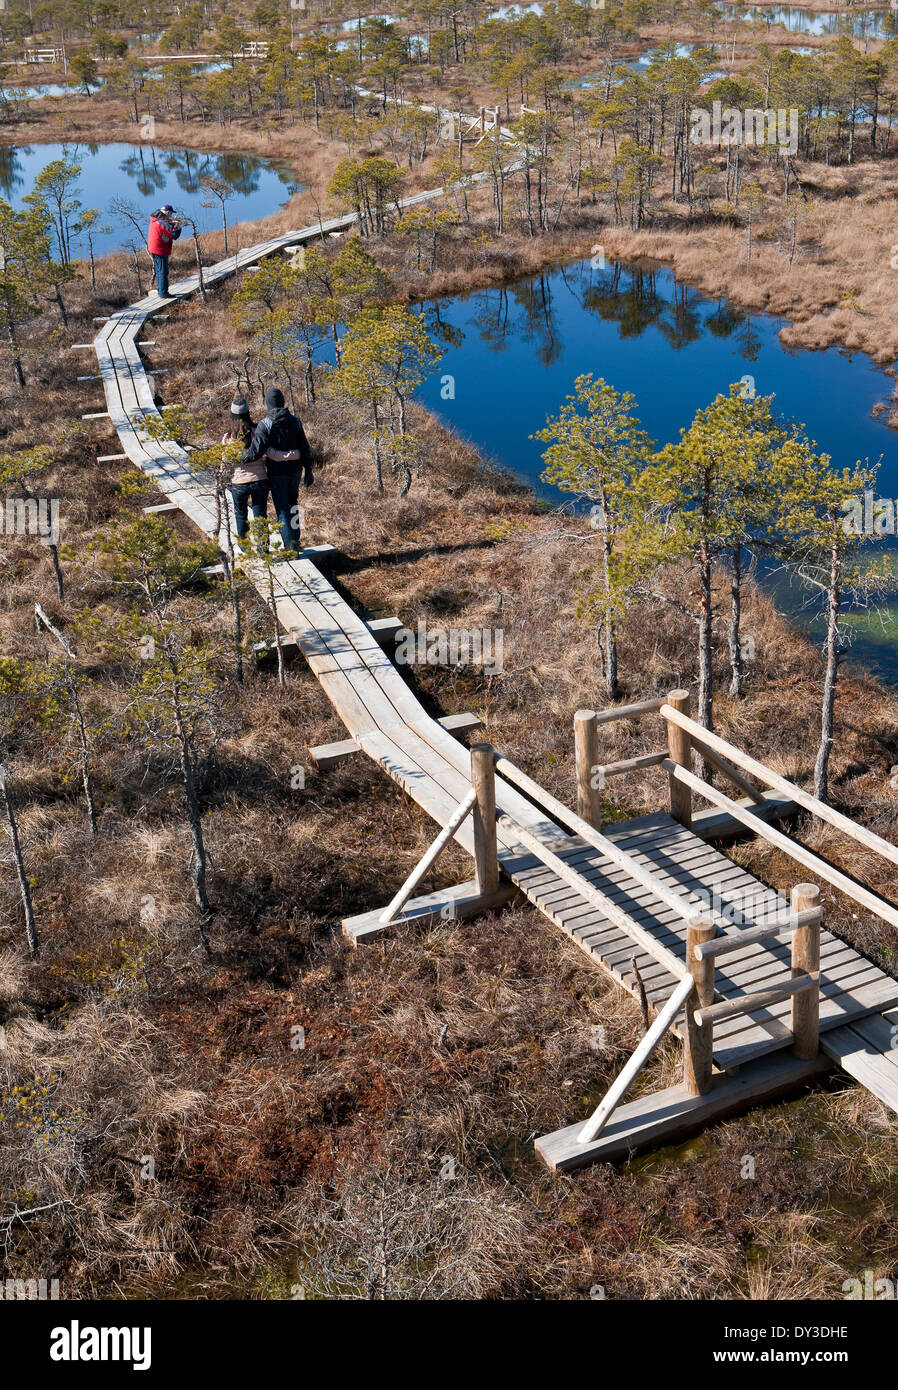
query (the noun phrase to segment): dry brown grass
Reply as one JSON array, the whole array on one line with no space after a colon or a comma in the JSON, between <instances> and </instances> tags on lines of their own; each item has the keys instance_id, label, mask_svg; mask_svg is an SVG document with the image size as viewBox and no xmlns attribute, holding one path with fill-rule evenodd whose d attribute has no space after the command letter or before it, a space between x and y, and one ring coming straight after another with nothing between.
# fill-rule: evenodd
<instances>
[{"instance_id":1,"label":"dry brown grass","mask_svg":"<svg viewBox=\"0 0 898 1390\"><path fill-rule=\"evenodd\" d=\"M715 296L729 296L744 308L777 314L789 319L780 336L788 346L818 349L839 345L865 352L890 372L898 353L898 331L894 309L898 287L898 273L891 266L898 193L898 175L892 163L860 162L851 168L802 165L802 176L810 201L801 211L798 255L789 266L787 231L770 215L755 239L751 266L748 262L745 227L697 224L683 216L636 234L609 227L603 235L607 251L628 258L647 256L670 262L679 278Z\"/></svg>"},{"instance_id":2,"label":"dry brown grass","mask_svg":"<svg viewBox=\"0 0 898 1390\"><path fill-rule=\"evenodd\" d=\"M47 1147L36 1124L2 1132L0 1210L28 1212L9 1234L8 1273L61 1278L67 1295L283 1296L295 1282L321 1293L358 1280L373 1252L364 1220L340 1221L343 1198L374 1214L412 1192L420 1229L409 1235L408 1262L445 1273L421 1289L444 1296L585 1298L596 1284L624 1298L841 1297L841 1281L859 1267L890 1271L898 1254L895 1119L858 1088L823 1090L718 1127L690 1145L619 1171L603 1168L555 1181L533 1161L532 1137L586 1115L638 1039L638 1009L531 909L394 939L353 956L334 932L339 917L385 902L429 843L433 829L387 777L361 757L293 792L287 775L309 745L341 737L343 729L312 675L298 664L281 692L267 671L251 671L241 690L228 683L228 612L207 593L183 597L184 620L218 651L228 726L204 793L214 915L211 958L200 950L186 879L187 842L176 791L148 774L139 749L104 744L97 779L103 834L91 840L76 785L61 782L58 749L48 744L15 769L44 952L38 963L24 960L13 874L0 873L0 1021L7 1031L0 1089L54 1077L37 1106L56 1111ZM407 499L376 498L349 421L323 405L304 413L314 449L327 458L308 497L308 539L341 545L355 564L338 580L354 603L375 613L505 628L507 669L501 679L424 667L411 675L420 699L440 711L482 711L490 738L567 802L573 798L571 711L604 701L593 634L574 617L570 596L578 564L523 493L481 468L471 450L416 411L427 446L427 471ZM717 727L787 774L807 779L822 675L816 654L752 591L745 618L758 646L744 703L718 700ZM898 759L896 695L848 674L840 684L839 745L833 780L839 802L889 837L897 827L887 771ZM227 402L234 350L225 287L158 328L151 360L173 366L163 388L197 410ZM35 598L63 625L77 606L117 603L71 561L67 605L56 602L48 559L24 538L2 550L0 633L4 654L41 655L30 615ZM87 430L61 447L51 480L77 551L114 516L135 515L148 498L124 499L114 470L95 464L97 435ZM625 695L659 693L694 678L693 631L675 615L636 611L620 635ZM35 342L30 393L5 413L6 445L57 430L71 410L70 364L40 356ZM892 945L872 921L855 919L833 893L826 912L833 927L888 965ZM660 804L664 780L651 771L608 794L609 818ZM658 746L657 722L603 732L607 760ZM735 853L771 882L788 886L795 871L775 851L747 844ZM655 1056L641 1083L650 1090L671 1082L679 1062L673 1044ZM103 266L102 296L122 303L133 292L120 259ZM96 311L82 285L73 292L73 341ZM470 874L465 854L451 849L433 885ZM98 664L94 684L101 709L115 702L115 673ZM458 1204L447 1202L439 1168L447 1154L458 1165ZM248 640L267 634L267 615L247 594ZM851 867L851 851L828 834L811 841ZM756 1179L740 1178L743 1155L757 1157ZM408 1289L408 1268L398 1264L393 1295ZM141 1177L141 1156L154 1156L156 1179ZM140 919L145 894L155 898L155 917ZM886 875L864 864L881 890L891 892ZM595 1023L605 1028L605 1050L593 1050ZM305 1028L305 1048L290 1048L294 1027ZM497 256L545 254L525 245Z\"/></svg>"}]
</instances>

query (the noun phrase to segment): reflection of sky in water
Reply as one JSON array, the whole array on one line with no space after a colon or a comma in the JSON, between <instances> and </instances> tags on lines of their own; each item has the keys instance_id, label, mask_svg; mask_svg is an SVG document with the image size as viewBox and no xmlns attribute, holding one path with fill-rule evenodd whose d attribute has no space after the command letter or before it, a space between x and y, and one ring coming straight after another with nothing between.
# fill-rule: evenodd
<instances>
[{"instance_id":1,"label":"reflection of sky in water","mask_svg":"<svg viewBox=\"0 0 898 1390\"><path fill-rule=\"evenodd\" d=\"M744 18L757 23L782 25L792 32L802 32L817 35L827 35L845 32L862 37L891 36L895 31L890 9L854 11L817 12L799 7L785 6L761 6L753 8L723 3L722 7L729 15L738 14Z\"/></svg>"},{"instance_id":2,"label":"reflection of sky in water","mask_svg":"<svg viewBox=\"0 0 898 1390\"><path fill-rule=\"evenodd\" d=\"M543 3L529 3L531 4L511 5L504 6L490 12L488 18L492 19L496 18L505 19L528 13L542 14L543 8Z\"/></svg>"},{"instance_id":3,"label":"reflection of sky in water","mask_svg":"<svg viewBox=\"0 0 898 1390\"><path fill-rule=\"evenodd\" d=\"M226 204L229 223L260 218L280 207L299 186L287 164L234 153L209 153L121 143L103 144L54 144L19 147L0 146L0 194L18 207L37 176L50 160L65 157L82 166L77 195L85 208L95 207L105 212L116 196L133 202L144 222L152 211L165 201L190 212L201 231L220 227L220 206L202 207L210 196L198 186L200 177L211 176L227 182L234 192ZM109 215L102 220L111 225L108 233L94 237L98 254L121 248L133 238L133 229L122 227L117 219Z\"/></svg>"},{"instance_id":4,"label":"reflection of sky in water","mask_svg":"<svg viewBox=\"0 0 898 1390\"><path fill-rule=\"evenodd\" d=\"M380 13L361 17L363 26L365 19L379 19L391 24L397 23L401 17L395 14ZM339 27L341 31L345 32L350 31L356 31L358 27L358 18L354 18L340 23Z\"/></svg>"},{"instance_id":5,"label":"reflection of sky in water","mask_svg":"<svg viewBox=\"0 0 898 1390\"><path fill-rule=\"evenodd\" d=\"M60 97L72 94L84 96L84 89L73 80L68 83L51 82L39 84L22 84L8 77L4 82L0 83L0 108L2 108L4 96L10 100L32 100L50 97ZM216 60L208 63L188 65L197 73L207 73L219 71L230 65L224 60ZM162 69L162 64L149 67L146 73L147 80L153 80L158 78ZM91 89L95 90L104 83L101 75L97 80L91 82Z\"/></svg>"},{"instance_id":6,"label":"reflection of sky in water","mask_svg":"<svg viewBox=\"0 0 898 1390\"><path fill-rule=\"evenodd\" d=\"M24 84L20 85L12 80L6 80L0 87L0 106L4 95L10 99L25 100L47 97L57 97L80 92L83 96L83 90L75 84L65 84L56 82L28 85Z\"/></svg>"},{"instance_id":7,"label":"reflection of sky in water","mask_svg":"<svg viewBox=\"0 0 898 1390\"><path fill-rule=\"evenodd\" d=\"M619 59L615 61L615 72L625 69L641 73L647 72L653 60L663 53L673 51L673 56L681 58L688 57L697 51L716 46L684 43L676 43L664 49L652 49L636 58L628 59ZM607 81L607 72L600 71L572 79L566 84L571 90L586 90L603 83ZM708 73L706 80L710 81L726 75L724 69L716 69Z\"/></svg>"},{"instance_id":8,"label":"reflection of sky in water","mask_svg":"<svg viewBox=\"0 0 898 1390\"><path fill-rule=\"evenodd\" d=\"M745 375L753 377L758 394L775 393L777 410L806 424L809 434L839 467L867 457L873 464L882 456L878 488L882 496L898 497L898 434L870 412L891 394L891 380L863 354L835 348L820 352L785 349L778 338L784 320L765 315L748 315L724 300L716 300L677 282L669 269L617 265L598 271L585 260L512 285L445 299L425 307L429 330L447 348L437 373L420 389L420 398L451 427L554 499L560 494L540 482L542 444L529 437L560 409L578 373L590 372L636 394L641 422L659 443L674 440L698 410ZM898 675L898 629L878 634L865 627L854 650L895 679ZM796 591L776 595L782 607L796 614L802 595ZM455 399L443 400L440 381L447 373L454 378Z\"/></svg>"},{"instance_id":9,"label":"reflection of sky in water","mask_svg":"<svg viewBox=\"0 0 898 1390\"><path fill-rule=\"evenodd\" d=\"M439 371L456 375L456 400L443 403L437 378L425 390L428 402L446 419L533 482L538 478L541 445L527 439L547 412L557 410L577 373L592 371L636 393L645 425L660 441L670 440L712 396L748 372L755 377L758 392L776 391L779 407L805 421L820 446L840 464L884 454L883 482L890 495L898 495L898 435L870 413L876 403L890 396L891 382L866 356L836 349L817 352L784 349L778 336L784 320L765 315L750 315L677 282L667 268L639 269L620 264L601 272L585 261L509 286L446 299L428 310L437 333L447 324L449 347ZM489 380L488 392L477 384Z\"/></svg>"}]
</instances>

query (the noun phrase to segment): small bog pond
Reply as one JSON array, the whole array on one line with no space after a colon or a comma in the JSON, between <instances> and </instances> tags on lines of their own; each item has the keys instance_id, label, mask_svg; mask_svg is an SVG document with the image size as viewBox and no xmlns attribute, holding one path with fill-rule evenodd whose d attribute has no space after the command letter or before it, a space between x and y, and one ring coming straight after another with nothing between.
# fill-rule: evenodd
<instances>
[{"instance_id":1,"label":"small bog pond","mask_svg":"<svg viewBox=\"0 0 898 1390\"><path fill-rule=\"evenodd\" d=\"M213 208L204 206L211 198L201 186L202 178L213 177L228 183L233 192L226 204L229 224L262 218L284 204L301 187L287 162L237 153L211 153L141 144L113 143L54 143L15 147L0 145L0 194L16 207L31 189L38 174L50 161L65 158L81 166L78 196L84 208L97 208L106 213L114 197L130 200L143 220L164 201L190 212L201 231L218 229L222 224L217 199ZM108 230L94 236L98 256L123 248L135 236L132 228L110 214L102 220ZM75 244L78 255L86 255L87 247Z\"/></svg>"},{"instance_id":2,"label":"small bog pond","mask_svg":"<svg viewBox=\"0 0 898 1390\"><path fill-rule=\"evenodd\" d=\"M678 42L665 47L653 48L635 58L616 58L611 62L618 78L624 68L644 76L655 61L661 61L666 56L681 58L691 57L695 53L711 54L719 45L713 46ZM607 69L586 74L570 80L565 84L567 88L574 90L587 90L608 82ZM716 68L709 65L704 79L708 82L727 75L726 68Z\"/></svg>"},{"instance_id":3,"label":"small bog pond","mask_svg":"<svg viewBox=\"0 0 898 1390\"><path fill-rule=\"evenodd\" d=\"M659 443L675 440L697 411L734 382L749 376L757 394L775 393L777 410L803 422L820 449L832 455L834 467L881 459L878 495L898 498L898 436L874 410L891 396L892 380L863 354L836 348L817 352L785 348L778 337L784 321L769 315L752 315L677 282L669 268L616 263L603 269L586 260L511 285L444 299L424 306L431 332L446 348L438 374L421 388L420 398L451 427L491 457L535 485L540 495L557 502L562 495L540 482L543 445L529 438L562 404L578 374L589 372L635 394L642 423ZM898 678L898 626L867 619L857 624L853 655L891 680ZM803 624L809 622L800 590L777 589L777 603ZM453 379L454 399L444 399L446 375Z\"/></svg>"},{"instance_id":4,"label":"small bog pond","mask_svg":"<svg viewBox=\"0 0 898 1390\"><path fill-rule=\"evenodd\" d=\"M740 18L768 25L781 25L791 32L824 35L847 33L859 38L892 37L896 34L895 14L887 7L869 9L833 7L832 11L814 11L803 7L772 5L747 6L724 3L721 7L728 18Z\"/></svg>"},{"instance_id":5,"label":"small bog pond","mask_svg":"<svg viewBox=\"0 0 898 1390\"><path fill-rule=\"evenodd\" d=\"M51 97L62 98L73 96L83 100L86 94L82 85L73 77L64 81L33 82L27 80L25 68L21 67L15 73L4 73L0 82L0 116L4 113L4 106L16 107L19 103ZM197 64L180 58L172 60L183 64L193 72L201 75L222 70L230 66L224 59ZM146 81L158 80L163 66L158 63L145 69ZM102 74L98 74L97 78L91 82L91 93L95 92L105 83Z\"/></svg>"}]
</instances>

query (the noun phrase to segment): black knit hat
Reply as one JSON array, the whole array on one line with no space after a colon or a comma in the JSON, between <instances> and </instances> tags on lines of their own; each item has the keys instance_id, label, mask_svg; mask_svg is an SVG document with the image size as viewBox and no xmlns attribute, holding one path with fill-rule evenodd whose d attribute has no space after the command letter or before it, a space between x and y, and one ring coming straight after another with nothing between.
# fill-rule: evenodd
<instances>
[{"instance_id":1,"label":"black knit hat","mask_svg":"<svg viewBox=\"0 0 898 1390\"><path fill-rule=\"evenodd\" d=\"M230 415L238 417L249 416L249 407L244 398L237 396L232 402L230 408Z\"/></svg>"},{"instance_id":2,"label":"black knit hat","mask_svg":"<svg viewBox=\"0 0 898 1390\"><path fill-rule=\"evenodd\" d=\"M280 409L284 407L285 401L282 391L278 387L272 386L266 391L265 400L266 406L270 409Z\"/></svg>"}]
</instances>

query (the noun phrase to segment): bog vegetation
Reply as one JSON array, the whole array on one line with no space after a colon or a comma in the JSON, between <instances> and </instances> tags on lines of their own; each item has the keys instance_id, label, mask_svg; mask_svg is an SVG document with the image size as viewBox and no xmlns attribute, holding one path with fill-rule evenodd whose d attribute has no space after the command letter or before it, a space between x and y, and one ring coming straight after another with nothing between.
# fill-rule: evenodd
<instances>
[{"instance_id":1,"label":"bog vegetation","mask_svg":"<svg viewBox=\"0 0 898 1390\"><path fill-rule=\"evenodd\" d=\"M690 1184L675 1165L647 1177L597 1171L563 1191L522 1158L530 1133L553 1128L608 1083L639 1028L631 1009L526 912L390 945L390 962L347 958L333 924L398 887L429 833L364 762L313 781L304 747L342 736L310 673L286 662L270 603L180 519L144 513L157 496L128 466L97 462L97 440L73 402L70 344L147 287L142 211L112 195L106 207L85 207L76 159L51 160L24 196L0 198L0 486L8 497L0 586L0 796L7 846L0 876L0 1235L9 1265L86 1290L239 1290L262 1296L580 1296L593 1285L645 1297L808 1291L836 1298L856 1187L867 1200L864 1259L882 1258L893 1237L893 1176L864 1149L864 1125L895 1147L891 1123L869 1098L824 1095L725 1127L711 1139ZM840 676L853 603L876 601L893 578L845 522L846 509L875 485L876 459L836 469L797 422L740 382L713 398L664 448L646 434L626 383L581 375L541 431L546 479L567 493L570 505L547 517L516 482L489 469L415 403L416 388L440 369L447 331L419 310L425 293L631 237L676 232L724 249L743 270L800 268L820 246L826 178L890 178L898 72L893 16L874 41L854 24L798 53L785 36L722 5L563 1L503 18L483 4L411 3L398 18L209 3L154 11L160 36L136 42L148 20L140 6L11 2L0 13L0 127L6 140L30 137L56 99L23 95L26 49L60 49L84 128L183 129L276 142L299 124L319 139L325 171L310 193L317 219L351 211L357 227L209 289L160 334L172 380L145 432L190 445L223 510L238 449L221 441L221 408L233 388L254 399L275 381L308 423L318 474L308 520L358 563L348 589L371 609L500 624L515 634L515 668L503 677L456 671L421 674L422 692L444 707L484 709L492 737L569 798L571 710L696 679L699 718L738 726L764 755L893 834L894 697ZM710 148L691 140L697 110L796 109L798 146L725 138ZM757 558L788 570L826 616L820 654L777 621L750 574ZM206 181L219 233L184 237L181 265L200 267L234 249L226 183ZM888 968L895 948L847 914L837 927ZM27 523L47 495L61 499L63 540ZM106 219L121 228L123 254L98 260L92 238ZM746 1192L735 1156L764 1148L764 1180ZM651 783L637 780L608 818L651 806ZM276 553L263 525L251 540L257 560ZM442 197L405 209L404 196L440 186ZM833 766L841 694L851 713ZM673 1064L663 1053L646 1079L654 1087ZM814 1156L797 1172L795 1144Z\"/></svg>"}]
</instances>

